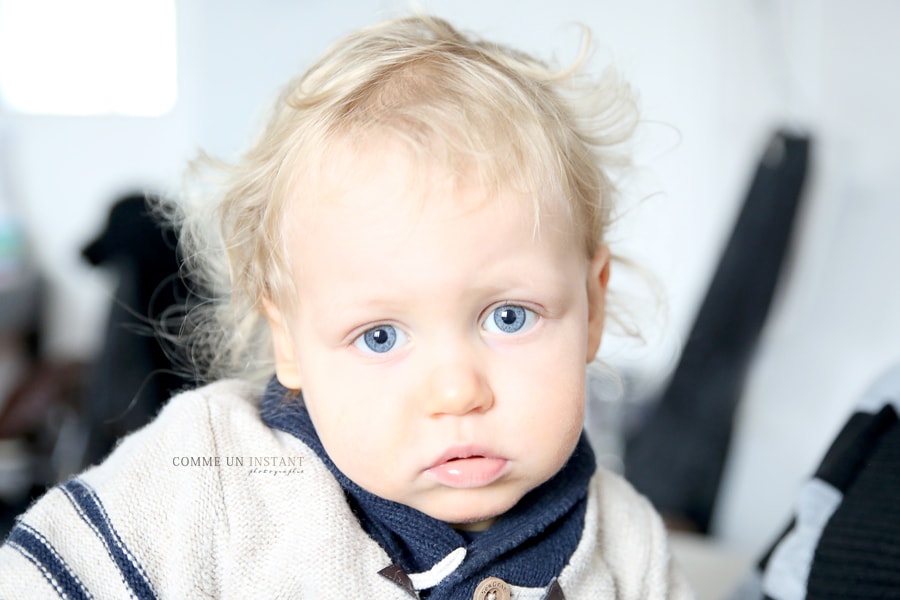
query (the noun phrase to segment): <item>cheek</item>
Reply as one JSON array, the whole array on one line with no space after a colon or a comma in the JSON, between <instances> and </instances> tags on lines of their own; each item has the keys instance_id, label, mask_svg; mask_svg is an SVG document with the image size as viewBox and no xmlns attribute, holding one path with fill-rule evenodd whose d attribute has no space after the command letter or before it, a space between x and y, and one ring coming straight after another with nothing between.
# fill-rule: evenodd
<instances>
[{"instance_id":1,"label":"cheek","mask_svg":"<svg viewBox=\"0 0 900 600\"><path fill-rule=\"evenodd\" d=\"M367 381L362 378L345 375L339 379L330 381L315 380L308 390L307 405L314 425L327 454L340 471L361 487L374 494L391 499L402 498L402 486L396 476L397 470L388 470L391 465L403 464L408 457L409 439L401 433L410 431L408 426L397 421L404 418L393 413L392 403L383 401L391 397L379 385L378 381Z\"/></svg>"},{"instance_id":2,"label":"cheek","mask_svg":"<svg viewBox=\"0 0 900 600\"><path fill-rule=\"evenodd\" d=\"M342 457L347 461L357 461L392 444L391 435L402 415L396 413L399 403L395 400L397 391L389 389L393 383L392 378L370 376L366 370L349 370L346 365L334 364L327 360L321 360L309 364L313 368L306 371L304 395L310 415L318 433L329 454L338 463Z\"/></svg>"},{"instance_id":3,"label":"cheek","mask_svg":"<svg viewBox=\"0 0 900 600\"><path fill-rule=\"evenodd\" d=\"M584 358L585 352L584 331L572 326L560 330L553 343L548 343L544 350L528 362L522 372L530 373L521 392L529 396L533 418L544 419L536 425L544 430L547 435L558 436L565 447L567 439L573 446L583 427L585 407L585 388L586 370Z\"/></svg>"},{"instance_id":4,"label":"cheek","mask_svg":"<svg viewBox=\"0 0 900 600\"><path fill-rule=\"evenodd\" d=\"M374 421L371 415L362 406L350 406L337 400L343 396L339 394L323 397L310 390L307 404L313 424L327 454L342 473L358 484L371 491L370 472L374 465L381 464L384 454L383 447L373 432L383 429L383 425Z\"/></svg>"},{"instance_id":5,"label":"cheek","mask_svg":"<svg viewBox=\"0 0 900 600\"><path fill-rule=\"evenodd\" d=\"M520 413L529 426L556 435L577 436L583 422L585 406L585 368L582 357L573 350L554 354L548 354L525 361L519 361L514 370L507 371L503 378L505 391L495 390L499 397L505 397L507 403Z\"/></svg>"}]
</instances>

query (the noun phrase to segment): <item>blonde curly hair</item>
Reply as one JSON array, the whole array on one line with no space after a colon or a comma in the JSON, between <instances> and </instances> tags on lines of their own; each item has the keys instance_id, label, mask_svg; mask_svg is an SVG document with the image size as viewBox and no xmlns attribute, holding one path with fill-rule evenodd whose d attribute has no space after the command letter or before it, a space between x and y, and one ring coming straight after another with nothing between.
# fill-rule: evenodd
<instances>
[{"instance_id":1,"label":"blonde curly hair","mask_svg":"<svg viewBox=\"0 0 900 600\"><path fill-rule=\"evenodd\" d=\"M628 164L620 148L637 126L637 107L630 89L611 68L595 80L581 73L590 42L586 34L581 54L572 67L555 69L517 50L462 34L442 19L423 15L392 20L359 30L335 43L306 73L286 84L262 133L236 164L225 164L203 156L192 163L190 191L177 201L173 217L180 227L182 250L190 274L209 294L191 314L192 358L206 379L238 376L261 382L275 370L269 333L262 306L263 298L279 303L291 297L293 288L285 245L285 210L293 202L315 202L318 177L340 143L362 148L374 137L388 135L405 142L414 155L462 175L475 175L486 188L513 187L533 197L536 224L546 203L566 199L567 210L589 257L604 240L617 192L610 173ZM213 190L196 183L210 181L209 174L216 174Z\"/></svg>"}]
</instances>

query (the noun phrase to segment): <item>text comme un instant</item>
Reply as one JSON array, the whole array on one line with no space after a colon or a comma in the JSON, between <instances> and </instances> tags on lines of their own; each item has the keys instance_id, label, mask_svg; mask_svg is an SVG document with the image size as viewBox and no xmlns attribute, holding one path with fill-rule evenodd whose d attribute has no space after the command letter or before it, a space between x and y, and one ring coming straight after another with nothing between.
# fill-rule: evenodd
<instances>
[{"instance_id":1,"label":"text comme un instant","mask_svg":"<svg viewBox=\"0 0 900 600\"><path fill-rule=\"evenodd\" d=\"M302 467L302 457L256 456L182 456L171 459L174 467L219 467L223 466L234 467Z\"/></svg>"}]
</instances>

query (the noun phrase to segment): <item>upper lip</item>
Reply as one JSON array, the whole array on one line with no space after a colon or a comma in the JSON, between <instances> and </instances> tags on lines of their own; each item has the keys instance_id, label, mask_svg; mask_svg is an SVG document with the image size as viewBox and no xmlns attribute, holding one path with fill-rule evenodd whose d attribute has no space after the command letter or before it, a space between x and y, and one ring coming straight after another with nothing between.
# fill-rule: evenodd
<instances>
[{"instance_id":1,"label":"upper lip","mask_svg":"<svg viewBox=\"0 0 900 600\"><path fill-rule=\"evenodd\" d=\"M473 444L454 444L448 448L432 462L428 468L433 468L452 460L477 457L484 458L503 458L486 447Z\"/></svg>"}]
</instances>

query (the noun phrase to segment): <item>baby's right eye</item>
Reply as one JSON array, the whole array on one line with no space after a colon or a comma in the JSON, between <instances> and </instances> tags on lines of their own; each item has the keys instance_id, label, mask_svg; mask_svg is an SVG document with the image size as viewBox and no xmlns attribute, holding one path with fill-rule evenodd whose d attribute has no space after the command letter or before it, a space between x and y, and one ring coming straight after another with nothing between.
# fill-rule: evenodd
<instances>
[{"instance_id":1,"label":"baby's right eye","mask_svg":"<svg viewBox=\"0 0 900 600\"><path fill-rule=\"evenodd\" d=\"M366 353L372 353L383 354L406 342L407 335L392 325L379 325L366 331L354 340L354 346Z\"/></svg>"}]
</instances>

